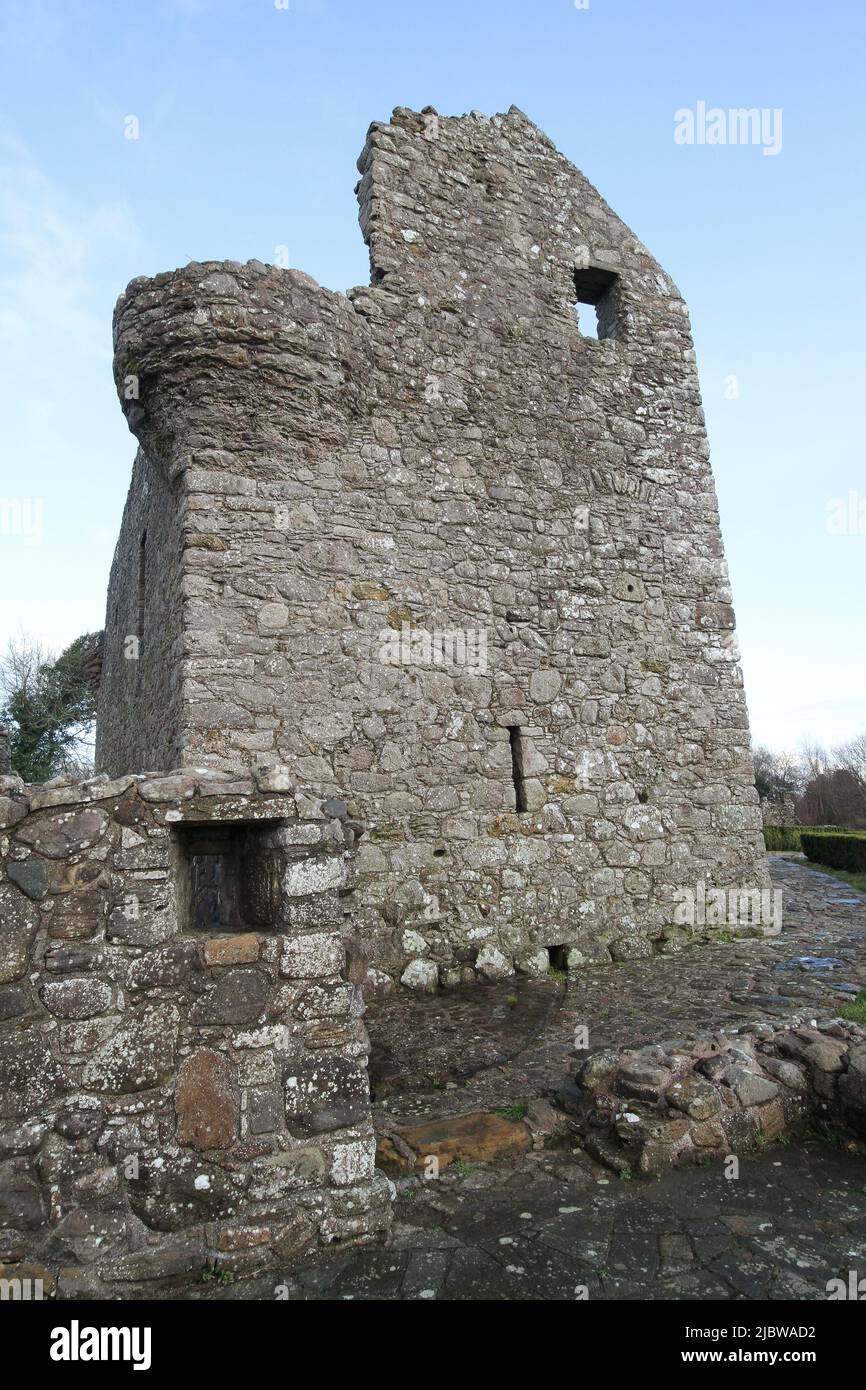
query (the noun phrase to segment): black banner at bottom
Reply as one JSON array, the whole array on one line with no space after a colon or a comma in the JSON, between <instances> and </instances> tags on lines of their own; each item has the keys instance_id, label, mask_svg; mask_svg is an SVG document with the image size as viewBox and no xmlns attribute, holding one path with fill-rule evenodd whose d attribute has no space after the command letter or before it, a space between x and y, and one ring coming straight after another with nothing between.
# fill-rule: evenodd
<instances>
[{"instance_id":1,"label":"black banner at bottom","mask_svg":"<svg viewBox=\"0 0 866 1390\"><path fill-rule=\"evenodd\" d=\"M624 1371L634 1357L652 1370L698 1372L710 1367L780 1369L801 1366L822 1371L848 1370L859 1358L866 1321L863 1317L866 1289L831 1290L825 1302L745 1302L577 1301L567 1307L537 1302L421 1302L401 1305L396 1324L391 1302L348 1298L326 1302L246 1301L237 1297L155 1302L0 1301L0 1317L6 1357L24 1353L29 1371L61 1384L72 1375L93 1379L101 1370L142 1376L190 1370L205 1376L266 1373L272 1357L298 1356L306 1374L315 1369L333 1371L335 1354L349 1345L372 1359L394 1349L404 1361L417 1337L419 1353L433 1334L445 1353L452 1330L489 1362L544 1343L550 1351L610 1360ZM342 1343L343 1334L353 1335L353 1342Z\"/></svg>"}]
</instances>

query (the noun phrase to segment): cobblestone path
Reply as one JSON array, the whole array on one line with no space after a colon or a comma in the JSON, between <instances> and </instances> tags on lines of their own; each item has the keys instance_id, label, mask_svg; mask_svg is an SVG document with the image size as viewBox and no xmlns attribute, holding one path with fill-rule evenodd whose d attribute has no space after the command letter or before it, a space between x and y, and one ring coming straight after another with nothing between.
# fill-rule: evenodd
<instances>
[{"instance_id":1,"label":"cobblestone path","mask_svg":"<svg viewBox=\"0 0 866 1390\"><path fill-rule=\"evenodd\" d=\"M668 1173L659 1179L622 1181L578 1150L548 1148L494 1164L456 1165L431 1182L414 1175L398 1180L393 1241L387 1249L361 1249L318 1261L280 1280L270 1276L194 1297L272 1298L279 1282L292 1300L415 1300L826 1299L828 1280L866 1272L866 1161L861 1148L814 1140L802 1146L776 1145L740 1160L739 1177L726 1177L723 1162ZM790 855L770 856L774 884L784 892L783 932L778 938L704 947L670 957L592 968L569 982L511 982L428 1002L402 997L390 1007L379 1041L384 1093L376 1103L380 1114L407 1119L510 1106L553 1091L576 1064L572 1043L576 1024L588 1026L591 1045L639 1044L769 1020L778 1026L832 1016L850 994L866 986L866 897ZM401 1069L426 1090L399 1090Z\"/></svg>"}]
</instances>

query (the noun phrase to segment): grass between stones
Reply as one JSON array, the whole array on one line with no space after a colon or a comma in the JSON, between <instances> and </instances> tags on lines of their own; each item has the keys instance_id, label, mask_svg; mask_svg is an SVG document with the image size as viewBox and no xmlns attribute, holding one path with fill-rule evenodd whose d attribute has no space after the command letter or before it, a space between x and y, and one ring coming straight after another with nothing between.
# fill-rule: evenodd
<instances>
[{"instance_id":1,"label":"grass between stones","mask_svg":"<svg viewBox=\"0 0 866 1390\"><path fill-rule=\"evenodd\" d=\"M505 1108L496 1110L494 1113L506 1119L514 1121L520 1121L524 1119L528 1110L528 1104L524 1103L517 1103Z\"/></svg>"},{"instance_id":2,"label":"grass between stones","mask_svg":"<svg viewBox=\"0 0 866 1390\"><path fill-rule=\"evenodd\" d=\"M852 1000L848 1004L844 1005L840 1011L842 1017L848 1021L855 1022L860 1024L866 1026L866 990L863 990Z\"/></svg>"}]
</instances>

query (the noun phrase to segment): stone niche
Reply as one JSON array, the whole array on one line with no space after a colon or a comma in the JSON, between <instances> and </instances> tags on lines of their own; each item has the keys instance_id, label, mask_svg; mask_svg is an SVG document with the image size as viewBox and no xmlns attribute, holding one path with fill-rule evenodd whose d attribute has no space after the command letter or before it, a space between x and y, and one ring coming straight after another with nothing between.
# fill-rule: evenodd
<instances>
[{"instance_id":1,"label":"stone niche","mask_svg":"<svg viewBox=\"0 0 866 1390\"><path fill-rule=\"evenodd\" d=\"M284 1267L315 1246L380 1239L389 1229L388 1186L375 1171L367 1073L368 1043L358 989L346 977L343 937L346 894L351 884L354 834L342 804L293 787L283 769L269 767L242 781L195 771L26 788L15 776L0 777L0 1258L5 1277L34 1264L59 1296L127 1294L215 1269L242 1275Z\"/></svg>"}]
</instances>

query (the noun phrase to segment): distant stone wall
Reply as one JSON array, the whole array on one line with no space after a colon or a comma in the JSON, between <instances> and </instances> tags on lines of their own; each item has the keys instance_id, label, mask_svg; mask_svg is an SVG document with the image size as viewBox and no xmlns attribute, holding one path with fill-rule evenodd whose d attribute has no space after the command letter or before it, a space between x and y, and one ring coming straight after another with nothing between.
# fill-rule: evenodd
<instances>
[{"instance_id":1,"label":"distant stone wall","mask_svg":"<svg viewBox=\"0 0 866 1390\"><path fill-rule=\"evenodd\" d=\"M796 826L800 823L794 804L794 799L792 795L786 795L781 801L762 798L760 802L763 826Z\"/></svg>"},{"instance_id":2,"label":"distant stone wall","mask_svg":"<svg viewBox=\"0 0 866 1390\"><path fill-rule=\"evenodd\" d=\"M214 1268L242 1274L290 1262L311 1245L375 1238L387 1229L390 1198L375 1172L366 1065L368 1045L358 988L348 980L341 931L355 835L342 806L290 786L284 768L261 770L256 783L193 772L31 787L7 775L0 785L0 1265L35 1264L66 1295L111 1293Z\"/></svg>"}]
</instances>

